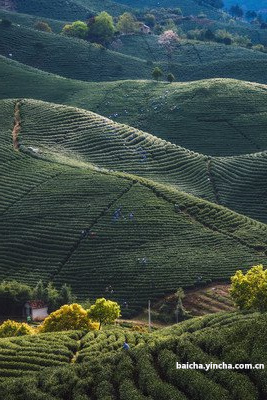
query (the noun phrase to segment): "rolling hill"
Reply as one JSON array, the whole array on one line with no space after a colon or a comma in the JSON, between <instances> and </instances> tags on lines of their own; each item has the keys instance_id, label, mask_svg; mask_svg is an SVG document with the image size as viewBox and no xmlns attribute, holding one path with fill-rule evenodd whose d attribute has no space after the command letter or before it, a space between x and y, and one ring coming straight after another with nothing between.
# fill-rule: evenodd
<instances>
[{"instance_id":1,"label":"rolling hill","mask_svg":"<svg viewBox=\"0 0 267 400\"><path fill-rule=\"evenodd\" d=\"M138 0L134 2L134 6L132 0L117 0L117 3L124 5L129 5L138 9L153 9L162 8L173 9L180 8L184 16L193 15L197 15L203 13L210 18L215 19L222 19L222 11L210 6L206 1L201 2L194 0L159 0L161 1L155 0Z\"/></svg>"},{"instance_id":2,"label":"rolling hill","mask_svg":"<svg viewBox=\"0 0 267 400\"><path fill-rule=\"evenodd\" d=\"M199 153L214 156L234 156L262 151L266 150L266 130L267 124L266 101L266 86L247 82L224 79L205 80L187 83L174 83L170 85L164 82L142 81L138 80L130 81L101 82L101 83L74 81L40 71L0 56L0 84L1 98L34 98L50 102L75 106L89 110L110 118L114 120L149 132L161 138Z\"/></svg>"},{"instance_id":3,"label":"rolling hill","mask_svg":"<svg viewBox=\"0 0 267 400\"><path fill-rule=\"evenodd\" d=\"M0 19L6 19L10 21L14 24L22 25L26 27L33 28L36 23L37 22L41 20L48 23L52 30L56 33L60 33L63 27L67 22L61 20L51 19L43 17L41 18L37 16L26 14L9 11L0 8Z\"/></svg>"},{"instance_id":4,"label":"rolling hill","mask_svg":"<svg viewBox=\"0 0 267 400\"><path fill-rule=\"evenodd\" d=\"M256 153L248 155L223 158L215 158L190 151L127 126L114 123L95 114L65 107L30 101L24 101L20 107L20 111L24 119L23 128L23 136L20 134L20 143L24 146L34 146L40 148L43 154L50 159L60 161L62 156L73 161L94 163L97 167L135 174L161 183L170 185L191 194L228 207L262 221L266 223L266 183L267 155L266 151ZM246 139L251 146L256 145L253 138L244 134L235 137L237 144L232 137L232 146L237 146L241 139ZM267 136L263 134L257 138L257 142L264 148ZM32 138L33 125L35 134ZM192 141L199 140L195 136Z\"/></svg>"},{"instance_id":5,"label":"rolling hill","mask_svg":"<svg viewBox=\"0 0 267 400\"><path fill-rule=\"evenodd\" d=\"M190 399L203 400L234 400L238 399L255 400L263 400L267 396L266 381L266 373L264 369L211 369L207 371L203 369L187 370L175 368L176 364L196 363L206 367L206 364L230 364L234 367L238 364L266 364L266 346L264 340L266 333L266 314L256 314L225 313L193 319L172 327L159 330L151 334L134 332L126 329L116 328L98 332L70 332L47 334L21 338L0 339L0 398L12 400L53 400L70 398L76 400L97 399L127 400L130 398L136 400L186 400ZM121 347L126 339L130 345L130 352L124 352Z\"/></svg>"},{"instance_id":6,"label":"rolling hill","mask_svg":"<svg viewBox=\"0 0 267 400\"><path fill-rule=\"evenodd\" d=\"M13 25L8 28L0 25L1 40L0 49L0 54L13 59L22 63L69 78L87 81L107 81L127 79L150 79L152 70L150 50L147 46L147 41L143 42L142 35L129 40L129 44L124 43L121 51L132 53L136 47L133 40L139 40L138 54L140 58L104 49L82 40L49 33L41 32L22 26ZM256 51L241 48L215 44L192 43L186 42L177 50L172 63L168 65L166 55L156 43L156 38L152 37L153 45L165 60L160 60L153 65L161 65L165 73L172 71L179 81L196 80L217 77L225 77L265 83L267 82L266 70L267 60L267 54Z\"/></svg>"},{"instance_id":7,"label":"rolling hill","mask_svg":"<svg viewBox=\"0 0 267 400\"><path fill-rule=\"evenodd\" d=\"M203 275L203 281L229 277L237 268L246 268L256 263L266 261L266 225L185 193L186 190L204 195L216 202L216 194L207 169L205 156L177 147L152 136L85 111L29 100L20 101L1 101L1 222L1 262L0 275L2 279L16 279L33 284L41 278L45 281L51 280L58 284L69 283L80 298L93 298L105 294L105 288L110 285L114 288L114 298L120 301L126 299L129 303L128 313L134 313L146 304L148 293L152 299L172 292L179 286L192 286L199 275ZM14 106L16 121L12 140L12 124L14 117ZM81 233L88 228L88 234Z\"/></svg>"},{"instance_id":8,"label":"rolling hill","mask_svg":"<svg viewBox=\"0 0 267 400\"><path fill-rule=\"evenodd\" d=\"M94 0L38 0L37 4L35 0L12 0L12 9L19 13L29 14L48 18L72 21L79 19L84 20L101 11L108 11L113 15L117 15L122 13L129 8L109 0L101 0L101 2Z\"/></svg>"}]
</instances>

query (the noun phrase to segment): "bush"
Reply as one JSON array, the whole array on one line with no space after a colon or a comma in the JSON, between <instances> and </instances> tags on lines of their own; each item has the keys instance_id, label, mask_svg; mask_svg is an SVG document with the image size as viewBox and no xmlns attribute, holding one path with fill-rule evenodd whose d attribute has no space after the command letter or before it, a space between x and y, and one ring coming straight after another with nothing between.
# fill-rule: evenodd
<instances>
[{"instance_id":1,"label":"bush","mask_svg":"<svg viewBox=\"0 0 267 400\"><path fill-rule=\"evenodd\" d=\"M43 21L39 21L35 23L34 28L38 30L46 32L50 32L51 34L52 30L48 23L47 23Z\"/></svg>"},{"instance_id":2,"label":"bush","mask_svg":"<svg viewBox=\"0 0 267 400\"><path fill-rule=\"evenodd\" d=\"M232 284L231 286L230 293L236 305L242 310L258 310L262 312L267 310L267 268L265 271L262 265L254 266L245 274L239 269L231 279Z\"/></svg>"},{"instance_id":3,"label":"bush","mask_svg":"<svg viewBox=\"0 0 267 400\"><path fill-rule=\"evenodd\" d=\"M30 335L34 333L34 330L28 324L24 323L19 323L15 321L9 320L6 321L0 325L0 337L2 338L15 336L19 336Z\"/></svg>"},{"instance_id":4,"label":"bush","mask_svg":"<svg viewBox=\"0 0 267 400\"><path fill-rule=\"evenodd\" d=\"M160 69L162 68L157 67L156 66L152 72L152 77L156 80L158 81L159 79L163 74L162 70Z\"/></svg>"},{"instance_id":5,"label":"bush","mask_svg":"<svg viewBox=\"0 0 267 400\"><path fill-rule=\"evenodd\" d=\"M259 44L252 46L252 49L258 51L262 52L266 52L267 51L265 47L263 46L265 45Z\"/></svg>"},{"instance_id":6,"label":"bush","mask_svg":"<svg viewBox=\"0 0 267 400\"><path fill-rule=\"evenodd\" d=\"M66 35L75 37L83 39L87 39L86 38L88 34L88 29L87 24L81 21L76 21L71 24L72 25L68 24L63 27L62 33Z\"/></svg>"},{"instance_id":7,"label":"bush","mask_svg":"<svg viewBox=\"0 0 267 400\"><path fill-rule=\"evenodd\" d=\"M26 301L30 300L32 297L32 289L26 284L20 283L14 280L12 281L5 281L1 282L0 287L0 309L2 315L21 315L23 307Z\"/></svg>"},{"instance_id":8,"label":"bush","mask_svg":"<svg viewBox=\"0 0 267 400\"><path fill-rule=\"evenodd\" d=\"M98 329L98 324L92 323L88 316L87 311L82 308L79 304L74 303L74 304L62 306L60 309L50 314L44 321L40 328L40 332L53 332L71 330L94 330Z\"/></svg>"}]
</instances>

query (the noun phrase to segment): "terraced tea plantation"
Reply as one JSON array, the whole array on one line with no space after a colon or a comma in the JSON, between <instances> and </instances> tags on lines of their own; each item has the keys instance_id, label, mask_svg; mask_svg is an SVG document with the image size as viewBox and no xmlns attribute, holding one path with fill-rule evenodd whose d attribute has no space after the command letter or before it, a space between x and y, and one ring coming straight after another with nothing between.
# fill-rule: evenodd
<instances>
[{"instance_id":1,"label":"terraced tea plantation","mask_svg":"<svg viewBox=\"0 0 267 400\"><path fill-rule=\"evenodd\" d=\"M22 128L18 142L26 148L34 146L41 149L43 155L53 161L90 163L107 171L112 170L119 171L137 175L170 185L178 189L191 194L228 207L262 221L266 222L266 196L264 196L266 185L266 152L256 153L249 156L222 158L214 158L190 151L125 125L118 124L92 113L71 108L32 101L23 101L20 106L20 110L23 121ZM264 149L266 145L266 133L262 131L257 139L245 133L240 134L236 138L239 142L241 134L246 140L247 148L252 150L259 146ZM232 136L232 150L234 145L234 140ZM236 184L231 186L234 179ZM196 137L191 141L197 141ZM246 189L244 194L244 185Z\"/></svg>"},{"instance_id":2,"label":"terraced tea plantation","mask_svg":"<svg viewBox=\"0 0 267 400\"><path fill-rule=\"evenodd\" d=\"M107 81L127 79L150 79L153 68L157 65L161 66L165 75L169 72L173 73L179 81L188 81L219 77L224 78L232 78L263 83L267 83L266 71L267 59L267 54L258 51L212 43L207 44L184 41L176 50L172 64L168 62L167 54L161 48L157 42L157 37L151 36L152 43L148 45L144 40L142 35L138 35L132 40L138 40L138 59L136 55L136 50L137 43L126 43L122 48L124 54L102 48L95 44L88 43L87 41L56 34L43 32L15 24L9 27L5 27L1 23L0 28L1 37L0 54L8 58L11 53L13 59L39 69L69 78L87 81ZM155 48L156 55L159 51L159 57L151 56L151 45Z\"/></svg>"},{"instance_id":3,"label":"terraced tea plantation","mask_svg":"<svg viewBox=\"0 0 267 400\"><path fill-rule=\"evenodd\" d=\"M264 340L266 333L266 314L257 314L223 313L190 320L173 327L160 330L150 334L143 334L117 328L95 333L70 332L54 334L44 334L28 338L0 340L0 357L6 357L6 378L0 380L0 398L29 400L33 398L50 400L65 399L67 394L70 399L104 399L123 400L129 399L142 400L147 399L164 400L175 399L179 400L194 399L204 400L223 399L232 400L236 399L259 400L266 398L266 373L264 369L237 370L203 369L194 370L176 369L176 363L184 364L194 362L205 366L210 363L245 364L267 364ZM47 360L46 347L54 336L55 340L52 346L55 352L59 351L62 356L53 356L56 360L54 366L48 367ZM131 347L127 353L121 347L126 338ZM16 377L16 368L21 368L23 362L23 371ZM33 347L28 349L29 341ZM49 365L54 362L50 357Z\"/></svg>"},{"instance_id":4,"label":"terraced tea plantation","mask_svg":"<svg viewBox=\"0 0 267 400\"><path fill-rule=\"evenodd\" d=\"M224 79L216 79L199 81L187 83L176 83L170 84L159 82L133 80L97 83L76 81L45 73L8 59L0 57L0 90L2 98L33 98L63 104L70 105L96 112L117 122L123 123L148 132L161 138L199 153L214 156L233 156L265 151L267 138L266 85L255 84L248 82Z\"/></svg>"},{"instance_id":5,"label":"terraced tea plantation","mask_svg":"<svg viewBox=\"0 0 267 400\"><path fill-rule=\"evenodd\" d=\"M217 197L206 163L211 162L206 157L175 146L147 134L81 110L29 100L18 101L2 101L1 162L1 277L23 281L33 285L41 278L45 281L53 280L57 285L67 282L80 298L93 298L105 295L106 286L111 285L114 291L110 296L122 303L126 301L129 307L124 310L125 315L133 314L146 305L148 296L154 299L175 291L177 287L193 285L200 274L204 281L229 277L238 268L244 269L256 263L266 263L266 225L235 213L216 204L199 199L184 192L205 193L214 202ZM15 110L16 125L12 136L12 125ZM89 233L85 236L81 233L85 228Z\"/></svg>"}]
</instances>

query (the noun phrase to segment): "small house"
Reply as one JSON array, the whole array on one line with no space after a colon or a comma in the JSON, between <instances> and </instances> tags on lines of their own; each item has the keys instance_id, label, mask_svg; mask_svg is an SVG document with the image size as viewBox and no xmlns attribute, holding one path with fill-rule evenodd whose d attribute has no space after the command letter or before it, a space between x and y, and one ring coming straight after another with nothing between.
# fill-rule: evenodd
<instances>
[{"instance_id":1,"label":"small house","mask_svg":"<svg viewBox=\"0 0 267 400\"><path fill-rule=\"evenodd\" d=\"M139 28L139 32L145 34L151 34L151 30L150 27L141 22L138 24Z\"/></svg>"},{"instance_id":2,"label":"small house","mask_svg":"<svg viewBox=\"0 0 267 400\"><path fill-rule=\"evenodd\" d=\"M24 308L24 315L27 317L32 317L30 318L34 321L43 321L48 315L48 307L44 302L40 300L35 300L37 301L29 301L25 303Z\"/></svg>"}]
</instances>

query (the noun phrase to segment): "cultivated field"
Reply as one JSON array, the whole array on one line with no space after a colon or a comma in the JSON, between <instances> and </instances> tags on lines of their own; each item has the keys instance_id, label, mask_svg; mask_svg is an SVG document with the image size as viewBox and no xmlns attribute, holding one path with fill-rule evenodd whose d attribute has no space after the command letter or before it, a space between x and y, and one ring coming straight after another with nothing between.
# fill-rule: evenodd
<instances>
[{"instance_id":1,"label":"cultivated field","mask_svg":"<svg viewBox=\"0 0 267 400\"><path fill-rule=\"evenodd\" d=\"M153 399L158 400L185 400L189 399L210 400L218 399L229 400L239 399L254 400L264 399L267 394L266 385L266 372L262 370L208 370L175 370L176 363L196 362L200 364L224 362L228 364L242 363L267 363L264 339L266 332L266 315L230 313L224 313L190 320L173 327L160 330L152 334L132 332L128 330L116 328L94 333L70 332L54 334L44 334L29 338L1 339L0 348L1 365L6 368L1 370L0 387L0 398L29 400L35 398L52 400L69 398L75 400L97 399L124 400L132 399L137 400ZM126 338L130 346L130 351L126 353L122 350L122 345ZM54 350L54 356L48 359L47 347Z\"/></svg>"},{"instance_id":2,"label":"cultivated field","mask_svg":"<svg viewBox=\"0 0 267 400\"><path fill-rule=\"evenodd\" d=\"M165 74L172 71L178 81L190 81L218 77L240 79L262 83L266 83L266 76L267 54L252 50L212 43L206 44L194 42L184 42L176 51L170 64L167 60L167 56L156 42L156 37L144 38L143 35L131 37L120 50L128 54L124 54L102 48L97 45L91 44L83 40L50 33L42 32L22 26L13 25L9 27L0 26L1 39L0 54L7 57L11 54L13 59L20 62L45 71L61 75L65 77L87 81L107 81L127 79L150 79L153 66L151 62L162 67ZM138 58L136 58L136 50L138 46ZM153 42L148 45L148 40ZM156 50L151 50L152 45Z\"/></svg>"},{"instance_id":3,"label":"cultivated field","mask_svg":"<svg viewBox=\"0 0 267 400\"><path fill-rule=\"evenodd\" d=\"M266 225L234 213L220 206L197 198L185 193L186 189L199 195L204 192L212 201L216 201L216 193L207 168L208 159L201 155L178 147L124 125L119 125L89 112L25 99L21 104L14 101L2 101L1 160L2 164L1 203L2 216L1 277L14 278L34 285L41 278L46 281L51 280L58 284L66 282L72 285L74 291L81 298L94 298L105 294L105 288L110 285L114 288L113 298L130 303L128 313L139 311L146 303L148 297L157 298L172 292L179 286L192 286L200 274L204 281L211 279L228 278L238 268L246 268L258 262L264 263L266 259ZM15 104L17 128L12 131ZM83 237L80 232L86 228L90 230L90 235ZM120 208L119 217L115 212Z\"/></svg>"}]
</instances>

